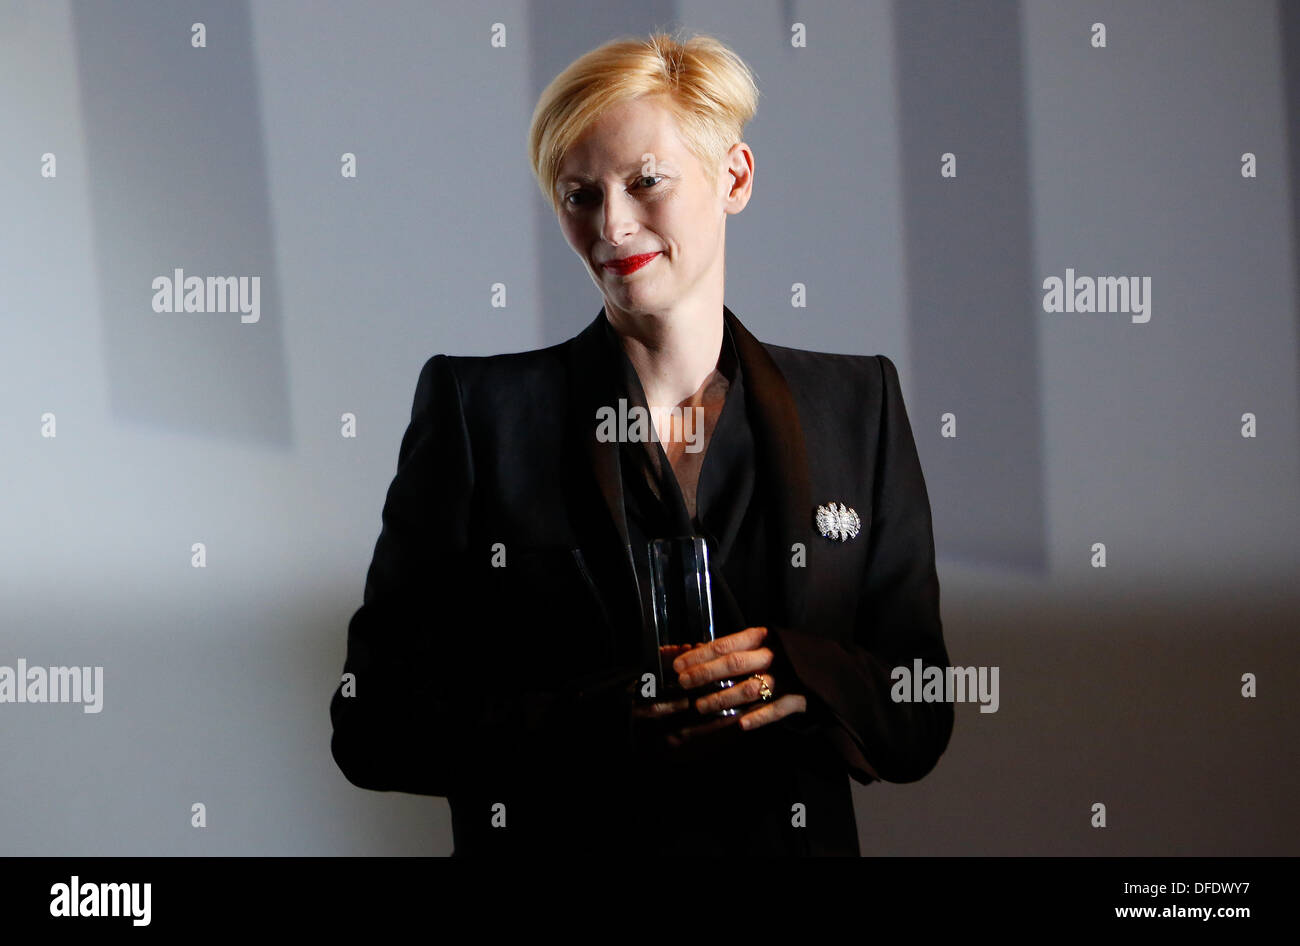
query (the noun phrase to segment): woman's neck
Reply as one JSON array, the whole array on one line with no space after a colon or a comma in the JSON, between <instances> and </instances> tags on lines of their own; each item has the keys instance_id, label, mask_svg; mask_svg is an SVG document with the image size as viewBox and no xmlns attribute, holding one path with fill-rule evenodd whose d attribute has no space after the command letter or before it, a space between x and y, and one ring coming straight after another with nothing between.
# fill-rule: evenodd
<instances>
[{"instance_id":1,"label":"woman's neck","mask_svg":"<svg viewBox=\"0 0 1300 946\"><path fill-rule=\"evenodd\" d=\"M665 316L627 316L621 313L607 314L639 379L649 408L702 405L718 367L724 331L722 308L720 304L711 312L675 312Z\"/></svg>"}]
</instances>

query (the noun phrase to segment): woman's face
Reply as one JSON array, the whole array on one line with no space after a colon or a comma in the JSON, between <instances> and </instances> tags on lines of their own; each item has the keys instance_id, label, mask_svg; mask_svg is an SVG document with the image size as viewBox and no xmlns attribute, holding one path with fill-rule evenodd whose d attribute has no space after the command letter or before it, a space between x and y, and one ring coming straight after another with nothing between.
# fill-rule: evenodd
<instances>
[{"instance_id":1,"label":"woman's face","mask_svg":"<svg viewBox=\"0 0 1300 946\"><path fill-rule=\"evenodd\" d=\"M732 147L717 176L710 178L680 137L672 114L653 97L642 97L605 114L569 150L561 164L557 186L560 225L570 246L583 262L609 308L621 313L662 315L693 299L721 298L724 271L726 214L739 212L747 202L752 182L752 154L743 142ZM632 270L609 267L608 261L657 253L648 263Z\"/></svg>"}]
</instances>

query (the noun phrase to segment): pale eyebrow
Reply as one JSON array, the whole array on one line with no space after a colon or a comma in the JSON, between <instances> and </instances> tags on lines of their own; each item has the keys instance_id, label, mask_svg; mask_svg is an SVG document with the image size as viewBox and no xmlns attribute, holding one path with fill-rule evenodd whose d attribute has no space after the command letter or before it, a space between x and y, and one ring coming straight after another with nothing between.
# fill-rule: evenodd
<instances>
[{"instance_id":1,"label":"pale eyebrow","mask_svg":"<svg viewBox=\"0 0 1300 946\"><path fill-rule=\"evenodd\" d=\"M594 179L585 175L569 174L557 180L557 188L572 183L593 183ZM625 176L635 171L639 171L645 163L640 161L626 165L618 170L620 174ZM664 161L657 161L656 168L672 168L670 162Z\"/></svg>"}]
</instances>

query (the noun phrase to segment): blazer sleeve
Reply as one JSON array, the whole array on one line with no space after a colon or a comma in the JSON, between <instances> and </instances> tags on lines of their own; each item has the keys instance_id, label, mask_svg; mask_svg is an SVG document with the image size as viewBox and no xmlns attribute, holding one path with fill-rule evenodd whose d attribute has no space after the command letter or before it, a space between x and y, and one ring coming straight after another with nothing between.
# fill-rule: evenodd
<instances>
[{"instance_id":1,"label":"blazer sleeve","mask_svg":"<svg viewBox=\"0 0 1300 946\"><path fill-rule=\"evenodd\" d=\"M809 713L787 717L793 730L806 735L815 732L827 739L854 779L865 784L874 779L896 782L915 781L930 772L948 745L955 717L950 702L895 702L891 697L893 668L921 659L924 666L946 667L948 658L942 635L931 513L927 491L894 364L886 356L878 355L882 384L867 563L851 643L787 627L773 627L775 665L790 667L808 696Z\"/></svg>"},{"instance_id":2,"label":"blazer sleeve","mask_svg":"<svg viewBox=\"0 0 1300 946\"><path fill-rule=\"evenodd\" d=\"M438 354L426 362L418 379L409 423L400 445L397 468L382 510L382 527L366 577L363 603L349 621L344 674L331 700L332 755L346 777L358 787L445 796L510 779L598 741L607 751L625 738L624 690L636 673L615 670L552 690L522 688L511 683L498 664L493 628L475 595L466 557L475 474L471 446L457 380L448 356Z\"/></svg>"}]
</instances>

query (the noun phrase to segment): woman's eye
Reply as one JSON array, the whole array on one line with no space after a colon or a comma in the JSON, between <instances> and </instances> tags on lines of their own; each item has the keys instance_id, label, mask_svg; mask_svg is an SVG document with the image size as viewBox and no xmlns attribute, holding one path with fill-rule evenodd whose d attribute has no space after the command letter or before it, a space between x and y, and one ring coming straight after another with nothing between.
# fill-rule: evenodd
<instances>
[{"instance_id":1,"label":"woman's eye","mask_svg":"<svg viewBox=\"0 0 1300 946\"><path fill-rule=\"evenodd\" d=\"M637 178L637 183L642 185L643 189L650 189L654 187L663 180L663 176L650 175ZM572 192L565 197L565 202L572 206L576 206L581 205L585 192L580 190Z\"/></svg>"}]
</instances>

